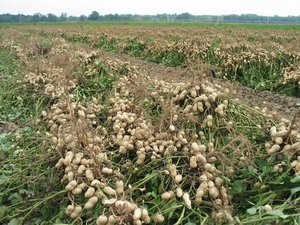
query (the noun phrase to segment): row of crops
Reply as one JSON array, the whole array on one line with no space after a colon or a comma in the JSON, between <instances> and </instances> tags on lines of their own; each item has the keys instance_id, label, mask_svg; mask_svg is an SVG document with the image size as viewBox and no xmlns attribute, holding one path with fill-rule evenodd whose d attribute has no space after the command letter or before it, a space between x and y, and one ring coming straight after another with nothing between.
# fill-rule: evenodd
<instances>
[{"instance_id":1,"label":"row of crops","mask_svg":"<svg viewBox=\"0 0 300 225\"><path fill-rule=\"evenodd\" d=\"M299 200L300 138L293 121L282 119L278 121L266 112L252 109L233 100L228 95L230 91L222 86L205 81L200 84L196 82L168 82L147 76L127 62L106 59L96 51L66 42L63 38L51 39L51 45L46 45L39 33L18 31L19 39L15 41L16 35L7 35L3 42L4 49L13 53L23 65L23 70L18 77L8 75L3 82L3 88L10 83L0 97L8 104L24 111L17 118L1 117L13 122L17 119L24 121L22 129L0 136L6 145L1 145L4 166L1 172L1 209L0 219L1 223L20 224L167 224L255 224L278 223L295 224L300 223Z\"/></svg>"},{"instance_id":2,"label":"row of crops","mask_svg":"<svg viewBox=\"0 0 300 225\"><path fill-rule=\"evenodd\" d=\"M223 41L225 35L219 34L213 35L209 33L207 35L191 37L186 38L181 36L165 39L148 36L132 36L126 37L128 33L117 32L119 36L114 35L101 32L91 34L83 31L84 32L60 32L55 34L64 37L67 41L76 42L87 43L91 46L98 47L110 52L117 53L125 53L135 57L141 57L149 61L175 67L186 67L193 68L198 67L204 63L210 65L213 72L218 78L227 79L238 82L246 86L260 90L268 90L294 96L299 96L300 67L300 54L298 49L285 48L284 43L284 39L288 43L295 43L292 37L279 36L273 35L271 39L271 45L269 42L267 47L261 46L258 41L263 40L264 36L247 36L248 40L236 37L232 40L228 41Z\"/></svg>"}]
</instances>

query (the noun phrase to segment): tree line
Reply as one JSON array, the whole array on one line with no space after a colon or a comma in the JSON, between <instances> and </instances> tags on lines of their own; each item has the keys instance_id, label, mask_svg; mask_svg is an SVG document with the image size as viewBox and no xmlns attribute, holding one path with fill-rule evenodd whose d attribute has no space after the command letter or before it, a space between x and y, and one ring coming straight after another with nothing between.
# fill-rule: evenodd
<instances>
[{"instance_id":1,"label":"tree line","mask_svg":"<svg viewBox=\"0 0 300 225\"><path fill-rule=\"evenodd\" d=\"M217 15L193 15L189 13L175 14L160 14L154 15L120 14L114 14L100 15L97 11L93 11L88 16L84 15L76 16L70 16L62 12L60 16L50 13L44 15L40 13L36 13L32 15L27 15L21 14L15 15L7 13L5 14L0 14L0 22L5 23L22 23L53 22L75 22L98 21L175 21L179 21L220 22L229 22L262 23L300 23L300 16L289 16L285 17L281 16L261 16L254 14L246 14L236 15L236 14L216 16Z\"/></svg>"}]
</instances>

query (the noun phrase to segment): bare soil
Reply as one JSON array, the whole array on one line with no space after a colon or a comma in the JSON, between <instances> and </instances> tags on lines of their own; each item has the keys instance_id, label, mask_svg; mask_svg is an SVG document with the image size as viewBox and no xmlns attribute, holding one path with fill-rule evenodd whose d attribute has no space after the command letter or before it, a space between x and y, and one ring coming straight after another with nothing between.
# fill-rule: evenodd
<instances>
[{"instance_id":1,"label":"bare soil","mask_svg":"<svg viewBox=\"0 0 300 225\"><path fill-rule=\"evenodd\" d=\"M9 122L0 122L0 134L12 132L10 131L14 131L18 129L18 126L16 124Z\"/></svg>"}]
</instances>

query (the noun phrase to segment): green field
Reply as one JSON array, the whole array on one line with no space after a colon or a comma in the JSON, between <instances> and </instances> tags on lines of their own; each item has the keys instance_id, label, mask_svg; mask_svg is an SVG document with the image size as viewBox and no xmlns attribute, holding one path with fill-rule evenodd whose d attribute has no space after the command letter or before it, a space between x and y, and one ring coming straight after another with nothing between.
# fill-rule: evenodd
<instances>
[{"instance_id":1,"label":"green field","mask_svg":"<svg viewBox=\"0 0 300 225\"><path fill-rule=\"evenodd\" d=\"M300 24L275 24L253 23L227 23L205 22L152 22L146 21L134 22L130 21L128 22L65 22L43 23L0 23L0 27L3 26L29 26L33 25L50 26L117 26L121 25L128 26L162 26L166 27L171 26L202 27L225 28L239 28L260 29L264 29L287 30L300 30Z\"/></svg>"}]
</instances>

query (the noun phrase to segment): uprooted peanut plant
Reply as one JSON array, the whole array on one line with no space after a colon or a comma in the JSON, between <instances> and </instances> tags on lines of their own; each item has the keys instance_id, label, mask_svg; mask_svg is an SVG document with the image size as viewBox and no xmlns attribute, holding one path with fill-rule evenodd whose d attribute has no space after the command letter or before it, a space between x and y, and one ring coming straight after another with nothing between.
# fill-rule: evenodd
<instances>
[{"instance_id":1,"label":"uprooted peanut plant","mask_svg":"<svg viewBox=\"0 0 300 225\"><path fill-rule=\"evenodd\" d=\"M36 109L36 115L29 124L31 138L19 132L11 134L17 144L5 148L15 153L10 162L31 158L48 165L37 172L28 172L27 177L39 188L28 186L22 188L24 197L21 202L13 203L8 192L1 196L1 206L4 212L0 219L5 223L15 221L22 224L57 223L92 224L231 224L300 223L299 201L300 149L300 136L293 122L286 119L276 120L264 110L251 109L232 99L228 89L205 80L189 82L169 82L147 76L129 63L118 60L108 60L101 53L75 45L66 43L64 39L57 39L52 40L46 53L32 52L32 45L16 44L13 40L5 42L5 49L12 49L27 70L15 85L24 87L33 94L27 98L40 99L41 108ZM55 202L53 209L43 213L39 207L43 207L51 201ZM3 187L8 188L13 184L14 178L3 178ZM40 179L43 173L50 177L47 171L51 171L51 176L55 180ZM34 152L26 157L27 152L36 148L39 155L34 157ZM53 186L47 188L48 195L44 192L48 182ZM27 167L16 163L16 169ZM30 169L40 166L32 163ZM11 192L18 190L17 184ZM21 207L22 201L27 202ZM34 207L30 207L31 201Z\"/></svg>"}]
</instances>

